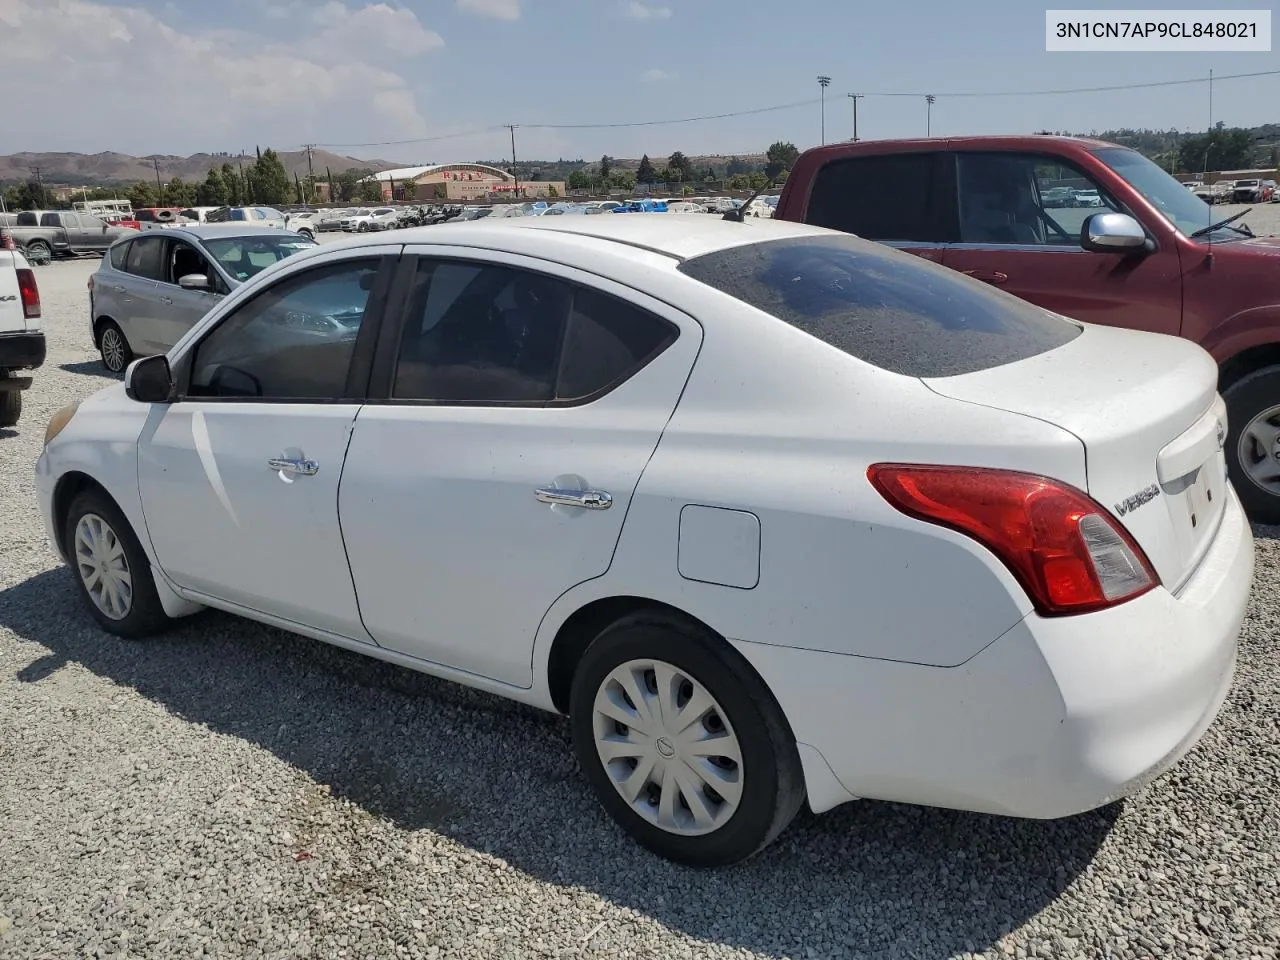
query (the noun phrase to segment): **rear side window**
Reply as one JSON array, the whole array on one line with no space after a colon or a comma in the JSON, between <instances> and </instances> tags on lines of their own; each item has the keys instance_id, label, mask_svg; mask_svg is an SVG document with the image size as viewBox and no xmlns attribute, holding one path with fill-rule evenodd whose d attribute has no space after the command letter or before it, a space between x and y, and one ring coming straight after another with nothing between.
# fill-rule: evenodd
<instances>
[{"instance_id":1,"label":"rear side window","mask_svg":"<svg viewBox=\"0 0 1280 960\"><path fill-rule=\"evenodd\" d=\"M109 250L109 260L112 267L117 270L124 271L128 252L132 241L125 241L125 242L114 244Z\"/></svg>"},{"instance_id":2,"label":"rear side window","mask_svg":"<svg viewBox=\"0 0 1280 960\"><path fill-rule=\"evenodd\" d=\"M851 237L817 236L769 241L736 247L688 260L678 268L689 276L749 304L850 355L888 371L912 377L943 377L973 372L1036 356L1073 340L1082 330L1077 324L959 274L911 256Z\"/></svg>"},{"instance_id":3,"label":"rear side window","mask_svg":"<svg viewBox=\"0 0 1280 960\"><path fill-rule=\"evenodd\" d=\"M935 153L909 153L893 155L876 155L834 160L821 167L815 178L805 214L805 222L846 232L868 239L884 241L948 242L948 202L941 189L943 179L934 174L942 158Z\"/></svg>"},{"instance_id":4,"label":"rear side window","mask_svg":"<svg viewBox=\"0 0 1280 960\"><path fill-rule=\"evenodd\" d=\"M128 273L148 279L159 281L164 280L164 238L138 238L131 242L125 264L125 268Z\"/></svg>"}]
</instances>

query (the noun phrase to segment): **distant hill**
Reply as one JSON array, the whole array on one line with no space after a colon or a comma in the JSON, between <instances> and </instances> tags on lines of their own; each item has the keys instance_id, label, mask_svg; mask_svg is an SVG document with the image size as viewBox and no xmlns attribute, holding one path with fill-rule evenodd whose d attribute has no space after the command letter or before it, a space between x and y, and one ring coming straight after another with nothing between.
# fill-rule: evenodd
<instances>
[{"instance_id":1,"label":"distant hill","mask_svg":"<svg viewBox=\"0 0 1280 960\"><path fill-rule=\"evenodd\" d=\"M176 175L186 181L202 181L210 168L225 163L251 163L257 158L253 155L244 156L200 154L184 157L161 155L138 157L112 152L91 154L44 152L26 152L0 157L0 183L24 183L33 177L33 168L38 168L45 185L105 186L155 180L154 161L158 161L161 178L167 182ZM311 161L314 171L323 178L326 166L334 175L352 168L367 168L376 171L395 168L402 165L380 160L366 160L314 149ZM292 175L306 176L309 169L306 151L278 153L286 169Z\"/></svg>"}]
</instances>

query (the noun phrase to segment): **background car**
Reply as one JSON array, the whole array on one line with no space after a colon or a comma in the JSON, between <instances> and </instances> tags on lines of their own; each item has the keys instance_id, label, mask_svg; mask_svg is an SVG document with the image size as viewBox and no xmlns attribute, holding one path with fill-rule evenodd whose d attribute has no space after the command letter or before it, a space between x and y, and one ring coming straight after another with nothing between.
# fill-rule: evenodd
<instances>
[{"instance_id":1,"label":"background car","mask_svg":"<svg viewBox=\"0 0 1280 960\"><path fill-rule=\"evenodd\" d=\"M393 252L378 238L303 251L225 297L169 355L136 360L120 383L53 415L35 474L48 536L70 565L84 609L109 633L139 638L209 605L567 715L579 766L608 813L647 849L687 864L737 863L773 841L806 800L816 813L862 797L1039 818L1058 818L1115 801L1173 765L1210 726L1229 690L1253 572L1253 536L1223 468L1224 410L1212 357L1185 339L1072 321L921 258L822 228L745 218L628 216L532 218L403 232Z\"/></svg>"},{"instance_id":2,"label":"background car","mask_svg":"<svg viewBox=\"0 0 1280 960\"><path fill-rule=\"evenodd\" d=\"M269 227L228 224L169 228L114 243L88 282L93 337L107 371L120 374L134 357L166 352L224 296L269 266L297 252L315 246L313 239Z\"/></svg>"}]
</instances>

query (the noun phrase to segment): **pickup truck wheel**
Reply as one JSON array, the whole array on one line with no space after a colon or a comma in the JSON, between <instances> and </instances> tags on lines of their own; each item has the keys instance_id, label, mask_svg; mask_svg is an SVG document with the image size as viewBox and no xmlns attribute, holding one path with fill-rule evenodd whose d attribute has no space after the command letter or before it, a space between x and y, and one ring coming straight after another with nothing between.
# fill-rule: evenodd
<instances>
[{"instance_id":1,"label":"pickup truck wheel","mask_svg":"<svg viewBox=\"0 0 1280 960\"><path fill-rule=\"evenodd\" d=\"M41 240L34 240L26 244L25 254L28 260L36 264L44 264L49 263L52 259L52 249L47 243Z\"/></svg>"},{"instance_id":2,"label":"pickup truck wheel","mask_svg":"<svg viewBox=\"0 0 1280 960\"><path fill-rule=\"evenodd\" d=\"M1252 373L1232 384L1223 394L1228 408L1229 430L1224 449L1231 481L1249 519L1256 523L1280 525L1280 367L1269 367Z\"/></svg>"},{"instance_id":3,"label":"pickup truck wheel","mask_svg":"<svg viewBox=\"0 0 1280 960\"><path fill-rule=\"evenodd\" d=\"M122 331L115 322L108 320L103 323L99 338L99 350L105 367L112 373L118 374L123 372L133 357L133 353Z\"/></svg>"},{"instance_id":4,"label":"pickup truck wheel","mask_svg":"<svg viewBox=\"0 0 1280 960\"><path fill-rule=\"evenodd\" d=\"M22 397L22 391L16 390L0 391L0 428L7 428L16 426L20 418L23 404Z\"/></svg>"}]
</instances>

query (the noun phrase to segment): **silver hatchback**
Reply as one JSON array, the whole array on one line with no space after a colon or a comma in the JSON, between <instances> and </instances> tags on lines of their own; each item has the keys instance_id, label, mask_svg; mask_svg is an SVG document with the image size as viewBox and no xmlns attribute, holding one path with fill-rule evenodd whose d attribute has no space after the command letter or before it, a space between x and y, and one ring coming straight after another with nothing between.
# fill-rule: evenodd
<instances>
[{"instance_id":1,"label":"silver hatchback","mask_svg":"<svg viewBox=\"0 0 1280 960\"><path fill-rule=\"evenodd\" d=\"M112 245L88 283L93 337L107 370L119 374L135 356L165 353L226 294L273 264L301 250L316 246L314 241L299 234L266 227L231 224L171 228L129 236Z\"/></svg>"}]
</instances>

